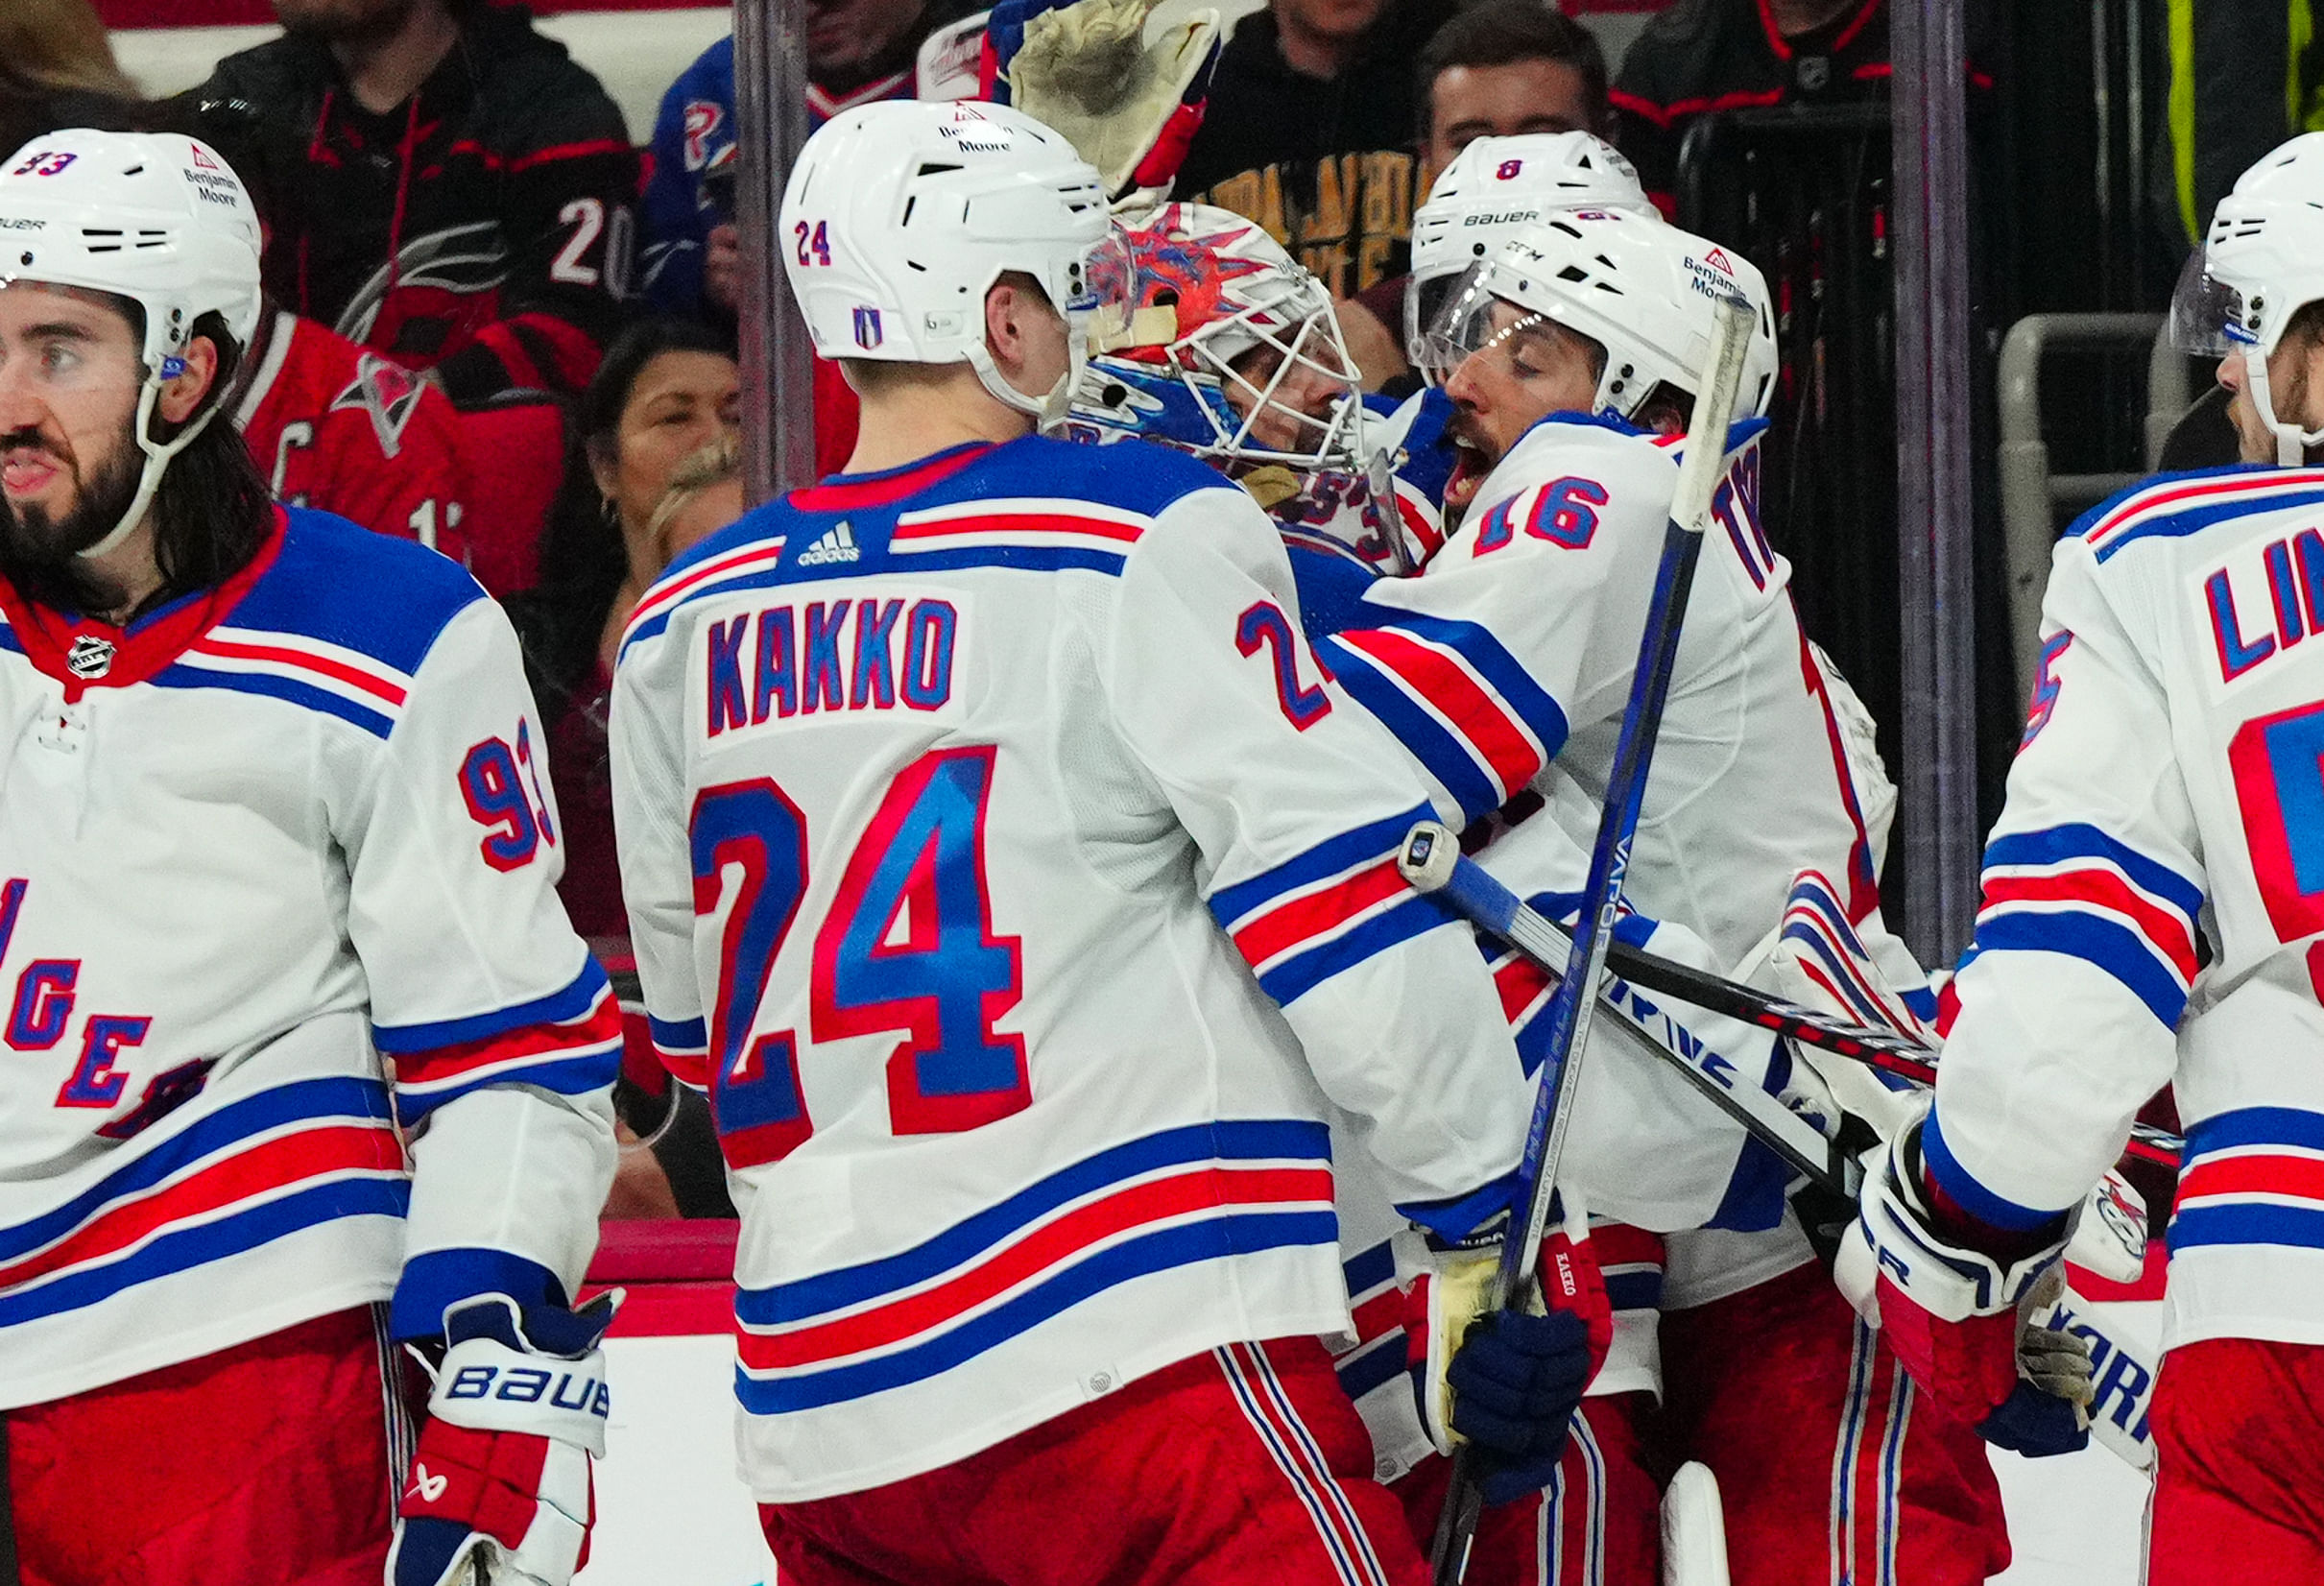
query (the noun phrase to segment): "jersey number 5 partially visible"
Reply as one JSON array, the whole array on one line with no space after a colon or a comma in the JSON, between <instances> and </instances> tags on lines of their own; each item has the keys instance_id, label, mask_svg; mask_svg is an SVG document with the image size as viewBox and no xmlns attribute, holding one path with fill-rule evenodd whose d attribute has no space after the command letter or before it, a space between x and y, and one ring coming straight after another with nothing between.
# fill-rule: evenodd
<instances>
[{"instance_id":1,"label":"jersey number 5 partially visible","mask_svg":"<svg viewBox=\"0 0 2324 1586\"><path fill-rule=\"evenodd\" d=\"M993 1021L1015 1006L1021 992L1019 941L994 933L985 871L985 826L995 751L977 746L930 752L898 772L851 851L830 905L814 933L809 977L810 1035L816 1043L896 1030L904 1034L885 1064L891 1128L905 1135L967 1130L1020 1111L1031 1102L1022 1037L995 1032ZM740 872L726 917L709 1034L712 1108L725 1155L735 1169L780 1160L814 1132L801 1082L795 1030L751 1034L769 983L808 888L810 849L805 815L773 781L764 778L704 788L696 797L689 825L695 916L717 913L730 867Z\"/></svg>"}]
</instances>

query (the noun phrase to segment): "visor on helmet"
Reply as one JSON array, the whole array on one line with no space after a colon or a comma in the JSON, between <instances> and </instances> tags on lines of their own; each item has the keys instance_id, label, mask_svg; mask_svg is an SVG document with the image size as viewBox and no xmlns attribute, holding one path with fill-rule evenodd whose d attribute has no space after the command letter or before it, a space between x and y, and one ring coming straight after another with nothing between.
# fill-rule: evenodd
<instances>
[{"instance_id":1,"label":"visor on helmet","mask_svg":"<svg viewBox=\"0 0 2324 1586\"><path fill-rule=\"evenodd\" d=\"M2172 347L2194 357L2220 357L2257 342L2256 327L2260 322L2258 300L2247 302L2243 291L2210 274L2207 250L2199 250L2191 255L2182 271L2169 310L2168 330Z\"/></svg>"},{"instance_id":2,"label":"visor on helmet","mask_svg":"<svg viewBox=\"0 0 2324 1586\"><path fill-rule=\"evenodd\" d=\"M1512 302L1491 289L1494 273L1492 261L1480 261L1457 277L1416 348L1415 365L1432 384L1442 385L1462 363L1476 353L1493 348L1514 353L1529 337L1545 335L1556 322L1550 313Z\"/></svg>"}]
</instances>

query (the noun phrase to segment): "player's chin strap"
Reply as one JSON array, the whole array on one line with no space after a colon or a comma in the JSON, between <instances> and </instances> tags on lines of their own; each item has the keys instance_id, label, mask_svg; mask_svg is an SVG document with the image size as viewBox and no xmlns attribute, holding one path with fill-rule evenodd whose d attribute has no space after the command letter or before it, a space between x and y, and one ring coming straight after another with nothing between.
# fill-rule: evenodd
<instances>
[{"instance_id":1,"label":"player's chin strap","mask_svg":"<svg viewBox=\"0 0 2324 1586\"><path fill-rule=\"evenodd\" d=\"M2265 358L2257 343L2245 342L2241 348L2247 385L2258 415L2276 438L2276 462L2283 467L2298 467L2306 462L2308 449L2324 444L2324 428L2303 431L2296 422L2285 422L2275 415Z\"/></svg>"},{"instance_id":2,"label":"player's chin strap","mask_svg":"<svg viewBox=\"0 0 2324 1586\"><path fill-rule=\"evenodd\" d=\"M224 404L214 381L211 398L202 410L188 420L174 438L164 443L152 440L150 424L163 385L185 372L183 358L173 354L162 357L142 385L132 433L145 458L136 491L120 519L103 539L78 553L85 559L108 555L132 532L150 508L168 464L204 429Z\"/></svg>"},{"instance_id":3,"label":"player's chin strap","mask_svg":"<svg viewBox=\"0 0 2324 1586\"><path fill-rule=\"evenodd\" d=\"M989 345L975 344L965 350L965 357L987 391L1008 407L1034 417L1038 427L1044 432L1063 422L1069 413L1072 394L1077 389L1086 364L1086 348L1077 327L1068 337L1068 368L1046 393L1036 396L1013 386L994 364Z\"/></svg>"}]
</instances>

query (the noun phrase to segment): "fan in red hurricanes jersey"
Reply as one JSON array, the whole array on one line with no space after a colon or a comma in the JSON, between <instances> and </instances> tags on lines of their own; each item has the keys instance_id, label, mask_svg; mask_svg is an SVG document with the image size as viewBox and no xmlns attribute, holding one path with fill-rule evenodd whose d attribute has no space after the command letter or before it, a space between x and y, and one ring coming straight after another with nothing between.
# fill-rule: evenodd
<instances>
[{"instance_id":1,"label":"fan in red hurricanes jersey","mask_svg":"<svg viewBox=\"0 0 2324 1586\"><path fill-rule=\"evenodd\" d=\"M443 393L399 364L349 342L322 324L278 308L265 314L227 402L277 500L325 511L376 531L414 540L466 563L467 485L460 445L459 416Z\"/></svg>"},{"instance_id":2,"label":"fan in red hurricanes jersey","mask_svg":"<svg viewBox=\"0 0 2324 1586\"><path fill-rule=\"evenodd\" d=\"M474 580L449 560L311 509L279 506L223 414L234 368L260 325L259 226L241 182L210 148L186 137L65 130L0 160L0 220L12 264L0 286L0 923L10 1060L0 1068L0 1411L6 1411L15 1564L26 1581L191 1586L567 1581L587 1551L591 1473L609 1410L598 1341L611 1306L572 1309L613 1164L610 1090L620 1052L619 1007L557 901L560 824L513 632ZM429 1419L413 1445L398 1344L436 1368Z\"/></svg>"}]
</instances>

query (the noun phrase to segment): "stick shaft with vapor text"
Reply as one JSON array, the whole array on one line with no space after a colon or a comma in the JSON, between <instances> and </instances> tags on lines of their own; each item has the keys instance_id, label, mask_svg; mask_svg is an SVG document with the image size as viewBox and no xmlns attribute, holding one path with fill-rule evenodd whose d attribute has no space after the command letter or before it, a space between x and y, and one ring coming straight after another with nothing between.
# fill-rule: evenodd
<instances>
[{"instance_id":1,"label":"stick shaft with vapor text","mask_svg":"<svg viewBox=\"0 0 2324 1586\"><path fill-rule=\"evenodd\" d=\"M1546 1050L1519 1173L1519 1196L1486 1301L1489 1310L1523 1305L1547 1217L1570 1108L1566 1105L1597 999L1591 992L1598 983L1683 626L1684 613L1714 490L1723 470L1725 443L1756 315L1744 300L1731 298L1716 305L1713 335L1674 491L1668 522L1566 973L1549 1003ZM1473 1444L1459 1449L1430 1561L1437 1586L1454 1586L1462 1579L1482 1502Z\"/></svg>"},{"instance_id":2,"label":"stick shaft with vapor text","mask_svg":"<svg viewBox=\"0 0 2324 1586\"><path fill-rule=\"evenodd\" d=\"M1925 1087L1935 1084L1939 1052L1898 1031L1842 1021L1739 981L1616 940L1607 951L1601 997L1612 998L1617 981L1718 1015L1761 1027L1799 1045L1813 1046ZM1545 970L1556 974L1570 953L1569 932L1514 896L1478 863L1461 854L1450 829L1422 822L1412 832L1429 832L1431 856L1423 864L1400 864L1408 884L1444 901L1478 928L1508 943ZM1809 1159L1787 1129L1780 1135L1765 1126L1771 1115L1752 1097L1715 1094L1698 1067L1662 1043L1652 1043L1653 1054L1686 1072L1703 1093L1809 1175L1837 1183L1833 1171ZM2182 1165L2184 1138L2166 1129L2134 1123L2123 1156L2175 1170Z\"/></svg>"}]
</instances>

